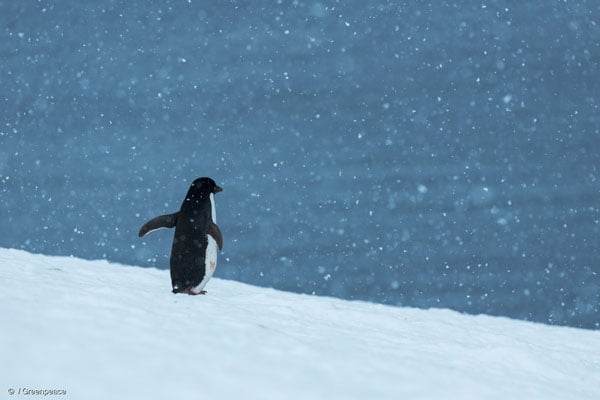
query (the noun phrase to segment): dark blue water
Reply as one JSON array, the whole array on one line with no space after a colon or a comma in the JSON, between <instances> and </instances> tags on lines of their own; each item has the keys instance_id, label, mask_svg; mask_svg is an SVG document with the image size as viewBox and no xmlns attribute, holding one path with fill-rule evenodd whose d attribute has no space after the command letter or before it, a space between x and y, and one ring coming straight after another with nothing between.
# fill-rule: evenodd
<instances>
[{"instance_id":1,"label":"dark blue water","mask_svg":"<svg viewBox=\"0 0 600 400\"><path fill-rule=\"evenodd\" d=\"M0 1L0 246L167 269L172 233L163 229L141 240L135 235L143 222L159 214L176 211L192 179L211 175L225 190L217 196L218 223L226 240L216 276L287 290L415 307L441 307L593 329L600 328L600 68L600 2L488 1L484 2L244 1L172 1Z\"/></svg>"}]
</instances>

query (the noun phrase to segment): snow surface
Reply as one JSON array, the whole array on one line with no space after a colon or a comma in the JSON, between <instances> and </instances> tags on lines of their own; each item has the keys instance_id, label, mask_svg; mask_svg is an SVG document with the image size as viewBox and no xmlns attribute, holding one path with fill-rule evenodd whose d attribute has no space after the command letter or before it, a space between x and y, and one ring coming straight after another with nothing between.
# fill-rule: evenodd
<instances>
[{"instance_id":1,"label":"snow surface","mask_svg":"<svg viewBox=\"0 0 600 400\"><path fill-rule=\"evenodd\" d=\"M170 294L168 271L71 258L36 255L19 250L0 249L0 278L5 285L0 294L0 313L3 321L0 336L0 382L4 391L10 388L65 389L68 395L52 398L91 399L181 398L200 399L600 399L600 332L545 325L490 316L472 316L441 309L422 310L282 292L219 279L210 280L207 296L187 296Z\"/></svg>"}]
</instances>

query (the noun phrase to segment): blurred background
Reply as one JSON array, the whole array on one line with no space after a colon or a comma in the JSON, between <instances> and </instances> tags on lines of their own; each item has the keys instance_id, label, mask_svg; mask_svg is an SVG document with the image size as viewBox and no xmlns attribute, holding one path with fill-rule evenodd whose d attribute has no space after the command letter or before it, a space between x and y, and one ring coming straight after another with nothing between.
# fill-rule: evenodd
<instances>
[{"instance_id":1,"label":"blurred background","mask_svg":"<svg viewBox=\"0 0 600 400\"><path fill-rule=\"evenodd\" d=\"M278 0L228 1L171 0L155 1L0 1L0 246L38 252L167 269L173 232L165 229L139 240L138 228L152 216L177 211L190 183L199 176L212 176L225 190L217 196L217 215L225 240L216 276L290 291L414 307L439 307L591 329L600 329L600 154L600 3L596 1L545 2L533 1L290 1Z\"/></svg>"}]
</instances>

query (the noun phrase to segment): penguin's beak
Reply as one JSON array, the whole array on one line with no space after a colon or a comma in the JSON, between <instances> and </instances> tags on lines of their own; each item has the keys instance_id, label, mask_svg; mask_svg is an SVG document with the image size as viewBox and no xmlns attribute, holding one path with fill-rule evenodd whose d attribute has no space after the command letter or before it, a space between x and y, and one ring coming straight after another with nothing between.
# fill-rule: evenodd
<instances>
[{"instance_id":1,"label":"penguin's beak","mask_svg":"<svg viewBox=\"0 0 600 400\"><path fill-rule=\"evenodd\" d=\"M223 191L223 189L219 186L215 186L214 191L216 193Z\"/></svg>"}]
</instances>

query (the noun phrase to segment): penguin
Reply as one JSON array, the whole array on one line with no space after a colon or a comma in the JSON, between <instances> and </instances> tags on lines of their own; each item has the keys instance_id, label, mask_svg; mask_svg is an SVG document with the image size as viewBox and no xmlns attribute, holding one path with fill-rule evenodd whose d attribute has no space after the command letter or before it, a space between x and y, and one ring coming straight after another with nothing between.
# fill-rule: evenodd
<instances>
[{"instance_id":1,"label":"penguin","mask_svg":"<svg viewBox=\"0 0 600 400\"><path fill-rule=\"evenodd\" d=\"M161 228L175 228L170 260L170 273L173 293L185 293L191 295L207 294L204 288L212 276L216 268L217 256L217 246L220 251L223 246L222 234L216 223L216 216L214 195L224 190L217 185L213 179L206 177L202 177L193 181L178 212L159 216L148 221L141 227L138 236L142 237L151 232Z\"/></svg>"}]
</instances>

